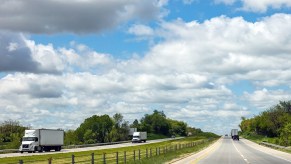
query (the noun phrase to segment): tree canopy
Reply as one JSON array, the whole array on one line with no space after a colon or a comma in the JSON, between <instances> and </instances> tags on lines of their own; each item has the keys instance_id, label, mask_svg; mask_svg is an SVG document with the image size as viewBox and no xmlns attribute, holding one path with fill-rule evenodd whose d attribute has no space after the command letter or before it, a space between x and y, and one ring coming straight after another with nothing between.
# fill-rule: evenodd
<instances>
[{"instance_id":1,"label":"tree canopy","mask_svg":"<svg viewBox=\"0 0 291 164\"><path fill-rule=\"evenodd\" d=\"M291 122L291 101L281 101L276 105L267 110L252 118L247 119L243 117L241 122L239 126L240 126L242 133L246 135L250 135L255 134L270 137L276 137L280 138L279 142L280 144L289 145L291 144L291 136L290 132L291 130L290 126Z\"/></svg>"}]
</instances>

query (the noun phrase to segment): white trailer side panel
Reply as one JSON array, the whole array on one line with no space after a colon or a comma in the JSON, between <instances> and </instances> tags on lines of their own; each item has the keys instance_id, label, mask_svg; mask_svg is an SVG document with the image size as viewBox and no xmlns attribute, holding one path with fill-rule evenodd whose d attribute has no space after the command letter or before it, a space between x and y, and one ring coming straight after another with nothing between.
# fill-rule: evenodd
<instances>
[{"instance_id":1,"label":"white trailer side panel","mask_svg":"<svg viewBox=\"0 0 291 164\"><path fill-rule=\"evenodd\" d=\"M140 139L144 140L147 139L147 132L140 132Z\"/></svg>"},{"instance_id":2,"label":"white trailer side panel","mask_svg":"<svg viewBox=\"0 0 291 164\"><path fill-rule=\"evenodd\" d=\"M40 133L39 137L40 145L51 146L59 146L64 144L64 131L62 130L43 129L40 129Z\"/></svg>"}]
</instances>

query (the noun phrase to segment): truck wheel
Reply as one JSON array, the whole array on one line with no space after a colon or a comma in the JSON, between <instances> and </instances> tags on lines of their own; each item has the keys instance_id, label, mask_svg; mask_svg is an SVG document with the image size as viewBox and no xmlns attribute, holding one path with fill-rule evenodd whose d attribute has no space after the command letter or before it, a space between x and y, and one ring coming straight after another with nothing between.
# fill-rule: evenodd
<instances>
[{"instance_id":1,"label":"truck wheel","mask_svg":"<svg viewBox=\"0 0 291 164\"><path fill-rule=\"evenodd\" d=\"M55 151L60 151L60 147L56 146L55 149Z\"/></svg>"},{"instance_id":2,"label":"truck wheel","mask_svg":"<svg viewBox=\"0 0 291 164\"><path fill-rule=\"evenodd\" d=\"M21 155L23 152L24 151L20 151Z\"/></svg>"}]
</instances>

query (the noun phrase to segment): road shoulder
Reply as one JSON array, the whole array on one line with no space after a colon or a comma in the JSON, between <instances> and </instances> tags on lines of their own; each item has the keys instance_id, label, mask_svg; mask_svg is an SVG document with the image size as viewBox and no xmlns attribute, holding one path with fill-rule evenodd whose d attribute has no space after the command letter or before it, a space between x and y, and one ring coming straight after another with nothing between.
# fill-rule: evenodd
<instances>
[{"instance_id":1,"label":"road shoulder","mask_svg":"<svg viewBox=\"0 0 291 164\"><path fill-rule=\"evenodd\" d=\"M278 158L286 160L286 161L291 162L291 154L281 151L274 149L264 146L258 144L252 141L245 139L241 139L241 143L242 142L251 147L257 150L265 153L275 157Z\"/></svg>"}]
</instances>

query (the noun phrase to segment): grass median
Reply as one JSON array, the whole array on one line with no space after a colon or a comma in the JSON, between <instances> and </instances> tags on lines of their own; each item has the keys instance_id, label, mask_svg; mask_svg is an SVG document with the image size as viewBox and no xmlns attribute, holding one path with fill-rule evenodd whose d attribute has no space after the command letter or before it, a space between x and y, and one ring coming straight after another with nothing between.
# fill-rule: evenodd
<instances>
[{"instance_id":1,"label":"grass median","mask_svg":"<svg viewBox=\"0 0 291 164\"><path fill-rule=\"evenodd\" d=\"M165 162L199 150L213 142L214 139L210 140L204 137L188 137L186 138L173 140L156 143L148 144L135 144L135 146L107 149L87 151L77 152L39 155L14 157L0 158L0 163L11 164L15 164L22 160L24 164L28 163L31 164L38 164L47 163L51 162L52 164L56 163L60 164L71 163L91 163L93 159L95 163L103 163L105 159L106 163L124 163L126 160L126 163L137 163L135 162L144 163L165 163Z\"/></svg>"}]
</instances>

